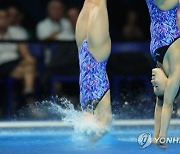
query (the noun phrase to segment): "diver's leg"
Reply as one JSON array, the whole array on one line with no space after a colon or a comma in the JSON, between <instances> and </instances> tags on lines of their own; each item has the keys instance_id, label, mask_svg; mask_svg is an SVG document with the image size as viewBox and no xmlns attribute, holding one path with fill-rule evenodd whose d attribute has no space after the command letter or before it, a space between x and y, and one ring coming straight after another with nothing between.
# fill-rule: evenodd
<instances>
[{"instance_id":1,"label":"diver's leg","mask_svg":"<svg viewBox=\"0 0 180 154\"><path fill-rule=\"evenodd\" d=\"M76 33L75 31L76 35L75 33L76 37L76 41L79 48L80 47L82 43L86 38L87 40L87 34L89 19L89 15L91 10L92 4L90 1L86 0L84 3L83 7L78 18L76 26Z\"/></svg>"},{"instance_id":2,"label":"diver's leg","mask_svg":"<svg viewBox=\"0 0 180 154\"><path fill-rule=\"evenodd\" d=\"M89 48L93 56L99 61L103 61L108 58L111 50L111 40L109 34L109 24L107 8L107 0L92 0L92 7L89 15L88 32L88 42Z\"/></svg>"},{"instance_id":3,"label":"diver's leg","mask_svg":"<svg viewBox=\"0 0 180 154\"><path fill-rule=\"evenodd\" d=\"M90 50L95 58L99 61L103 61L108 58L109 55L111 50L111 40L109 34L109 24L107 8L107 0L92 0L93 2L93 7L91 10L89 18L88 31L88 43ZM110 123L112 116L111 105L110 90L109 90L102 99L98 105L95 111L95 113L97 116L100 122L105 126Z\"/></svg>"},{"instance_id":4,"label":"diver's leg","mask_svg":"<svg viewBox=\"0 0 180 154\"><path fill-rule=\"evenodd\" d=\"M103 61L109 57L111 49L111 40L109 34L109 24L107 8L107 0L91 0L93 1L91 11L89 16L88 31L88 43L89 49L94 58L99 61ZM98 140L106 131L106 127L111 123L112 117L111 102L110 91L109 89L99 103L95 110L95 115L97 118L99 125L102 126L102 132L98 135L94 137L94 140Z\"/></svg>"},{"instance_id":5,"label":"diver's leg","mask_svg":"<svg viewBox=\"0 0 180 154\"><path fill-rule=\"evenodd\" d=\"M161 118L161 122L160 137L166 137L171 118L173 107L173 103L178 92L180 85L180 71L179 73L180 67L180 51L179 53L180 45L180 39L177 40L177 41L172 44L167 53L165 56L163 64L163 68L168 75L168 79L167 84L165 90L163 107L162 112Z\"/></svg>"}]
</instances>

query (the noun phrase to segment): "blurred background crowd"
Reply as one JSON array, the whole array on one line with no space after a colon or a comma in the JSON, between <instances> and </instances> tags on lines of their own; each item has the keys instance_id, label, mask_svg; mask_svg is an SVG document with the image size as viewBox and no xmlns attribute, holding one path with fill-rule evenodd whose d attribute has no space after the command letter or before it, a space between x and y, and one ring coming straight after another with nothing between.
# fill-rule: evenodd
<instances>
[{"instance_id":1,"label":"blurred background crowd","mask_svg":"<svg viewBox=\"0 0 180 154\"><path fill-rule=\"evenodd\" d=\"M44 118L42 113L35 111L36 107L35 102L46 100L52 100L53 96L66 97L71 100L77 109L79 108L79 96L78 77L79 73L78 60L78 50L75 41L75 28L77 19L84 1L82 0L33 0L29 1L23 0L1 0L0 3L0 91L0 119L11 118L18 117L18 111L24 106L30 107L28 118ZM112 47L112 54L108 66L108 73L110 77L111 85L113 112L120 118L153 118L153 113L155 100L150 81L151 75L151 71L155 66L150 54L149 49L150 33L149 31L150 23L148 11L144 0L132 1L134 0L120 0L116 1L108 1L108 6L110 22L110 32L113 44ZM177 102L173 117L180 116L180 108Z\"/></svg>"}]
</instances>

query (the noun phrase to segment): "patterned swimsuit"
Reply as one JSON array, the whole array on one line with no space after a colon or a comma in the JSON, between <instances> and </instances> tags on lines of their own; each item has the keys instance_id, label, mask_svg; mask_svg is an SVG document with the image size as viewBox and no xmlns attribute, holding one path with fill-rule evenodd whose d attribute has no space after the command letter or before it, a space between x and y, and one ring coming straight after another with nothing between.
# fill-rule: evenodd
<instances>
[{"instance_id":1,"label":"patterned swimsuit","mask_svg":"<svg viewBox=\"0 0 180 154\"><path fill-rule=\"evenodd\" d=\"M94 110L99 102L110 88L109 83L109 82L106 71L107 60L106 60L103 62L99 62L93 57L88 48L88 41L86 40L84 40L81 46L80 52L79 52L80 72L80 82L79 80L80 88L80 100L81 106L83 110L88 110L89 105L93 110Z\"/></svg>"},{"instance_id":2,"label":"patterned swimsuit","mask_svg":"<svg viewBox=\"0 0 180 154\"><path fill-rule=\"evenodd\" d=\"M160 53L156 53L156 51L160 48L165 47L167 47L163 49L167 50L164 52L167 52L168 47L176 40L180 37L180 31L177 25L177 13L178 5L171 9L172 10L163 11L161 10L155 5L154 0L146 0L149 10L151 18L151 44L150 48L152 56L156 62L158 59L157 55L158 56L160 56ZM166 54L164 53L163 53L164 55ZM162 57L161 60L162 62Z\"/></svg>"}]
</instances>

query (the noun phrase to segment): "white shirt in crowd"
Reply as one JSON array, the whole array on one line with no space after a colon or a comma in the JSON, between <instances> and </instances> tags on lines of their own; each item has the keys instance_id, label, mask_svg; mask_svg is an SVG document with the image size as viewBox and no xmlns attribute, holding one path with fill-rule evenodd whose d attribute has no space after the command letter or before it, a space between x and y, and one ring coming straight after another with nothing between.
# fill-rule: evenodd
<instances>
[{"instance_id":1,"label":"white shirt in crowd","mask_svg":"<svg viewBox=\"0 0 180 154\"><path fill-rule=\"evenodd\" d=\"M6 42L0 42L0 65L6 63L19 59L18 47L18 43ZM27 39L27 35L26 37L25 34L21 31L14 27L9 27L5 35L1 36L0 34L0 41L3 40L7 41L10 40L15 41Z\"/></svg>"},{"instance_id":2,"label":"white shirt in crowd","mask_svg":"<svg viewBox=\"0 0 180 154\"><path fill-rule=\"evenodd\" d=\"M52 34L59 31L59 33L56 37L55 40L59 40L70 41L75 39L75 37L73 29L70 22L66 19L64 18L62 19L58 22L53 21L49 18L46 18L37 25L37 35L38 39L43 40L50 36Z\"/></svg>"},{"instance_id":3,"label":"white shirt in crowd","mask_svg":"<svg viewBox=\"0 0 180 154\"><path fill-rule=\"evenodd\" d=\"M18 26L11 26L10 29L15 29L13 30L15 34L16 33L18 36L16 37L19 37L19 40L28 40L28 34L25 28L22 27L17 25Z\"/></svg>"}]
</instances>

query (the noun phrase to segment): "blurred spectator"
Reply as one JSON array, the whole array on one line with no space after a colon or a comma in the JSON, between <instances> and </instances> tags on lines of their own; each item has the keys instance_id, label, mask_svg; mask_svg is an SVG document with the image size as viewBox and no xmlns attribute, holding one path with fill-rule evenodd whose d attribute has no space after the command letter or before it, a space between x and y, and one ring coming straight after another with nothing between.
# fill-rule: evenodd
<instances>
[{"instance_id":1,"label":"blurred spectator","mask_svg":"<svg viewBox=\"0 0 180 154\"><path fill-rule=\"evenodd\" d=\"M129 41L130 40L139 40L144 38L144 36L143 31L142 31L140 26L138 25L139 21L139 15L137 11L135 10L130 10L127 14L126 22L125 23L122 29L122 38Z\"/></svg>"},{"instance_id":2,"label":"blurred spectator","mask_svg":"<svg viewBox=\"0 0 180 154\"><path fill-rule=\"evenodd\" d=\"M0 45L0 76L7 77L11 77L17 79L23 80L24 82L24 94L25 98L30 98L31 97L34 91L35 68L35 61L33 57L31 56L26 44L24 43L5 42L1 42ZM17 32L15 29L9 28L8 17L7 19L8 15L7 10L0 9L0 40L3 41L9 41L7 40L15 41L24 39L24 38L23 34L21 37L21 33L17 34Z\"/></svg>"},{"instance_id":3,"label":"blurred spectator","mask_svg":"<svg viewBox=\"0 0 180 154\"><path fill-rule=\"evenodd\" d=\"M75 31L77 20L80 12L79 8L75 7L71 7L71 9L70 7L67 13L68 18L71 23L74 30Z\"/></svg>"},{"instance_id":4,"label":"blurred spectator","mask_svg":"<svg viewBox=\"0 0 180 154\"><path fill-rule=\"evenodd\" d=\"M47 9L48 13L48 17L39 23L37 27L37 35L40 40L74 40L74 34L73 29L69 21L70 20L65 19L64 17L64 13L65 7L61 0L51 0L48 4Z\"/></svg>"},{"instance_id":5,"label":"blurred spectator","mask_svg":"<svg viewBox=\"0 0 180 154\"><path fill-rule=\"evenodd\" d=\"M8 18L9 24L12 29L14 29L14 31L18 34L16 35L20 35L23 40L27 40L28 39L28 35L26 29L21 26L23 17L23 15L20 11L16 6L10 6L7 11L8 11Z\"/></svg>"},{"instance_id":6,"label":"blurred spectator","mask_svg":"<svg viewBox=\"0 0 180 154\"><path fill-rule=\"evenodd\" d=\"M44 73L41 78L41 84L42 88L41 92L42 92L44 97L48 97L52 91L51 91L52 89L48 88L52 86L51 83L53 77L56 76L66 76L68 79L68 76L78 76L79 72L78 61L78 51L77 47L76 42L72 41L74 42L60 42L57 47L53 52L50 62L47 66L47 67ZM69 94L64 91L68 90L60 83L56 83L55 86L55 92L60 96L66 96Z\"/></svg>"}]
</instances>

